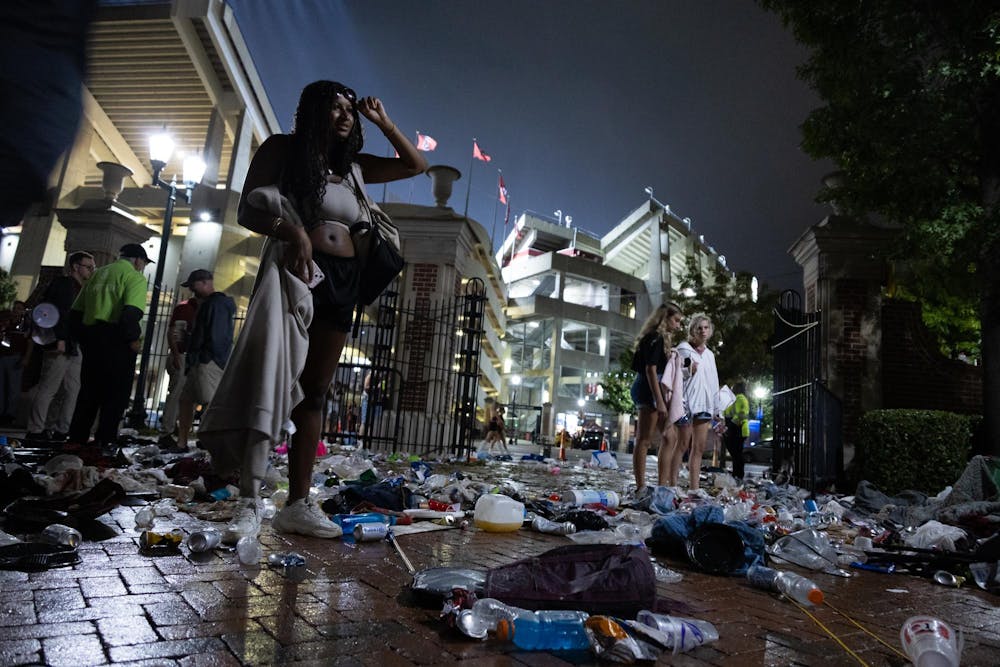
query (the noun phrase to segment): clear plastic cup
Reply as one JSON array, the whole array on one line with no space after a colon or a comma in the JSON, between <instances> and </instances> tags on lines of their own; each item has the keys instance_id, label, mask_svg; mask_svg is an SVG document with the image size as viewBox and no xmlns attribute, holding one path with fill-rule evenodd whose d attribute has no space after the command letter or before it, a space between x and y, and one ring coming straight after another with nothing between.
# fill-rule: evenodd
<instances>
[{"instance_id":1,"label":"clear plastic cup","mask_svg":"<svg viewBox=\"0 0 1000 667\"><path fill-rule=\"evenodd\" d=\"M658 630L666 636L674 654L692 650L704 644L710 643L718 640L719 636L717 629L710 622L698 619L678 617L655 613L647 610L641 610L635 619L642 624Z\"/></svg>"},{"instance_id":2,"label":"clear plastic cup","mask_svg":"<svg viewBox=\"0 0 1000 667\"><path fill-rule=\"evenodd\" d=\"M900 638L903 649L916 667L958 667L963 644L962 635L945 622L939 619L927 616L914 616L904 622L900 631Z\"/></svg>"}]
</instances>

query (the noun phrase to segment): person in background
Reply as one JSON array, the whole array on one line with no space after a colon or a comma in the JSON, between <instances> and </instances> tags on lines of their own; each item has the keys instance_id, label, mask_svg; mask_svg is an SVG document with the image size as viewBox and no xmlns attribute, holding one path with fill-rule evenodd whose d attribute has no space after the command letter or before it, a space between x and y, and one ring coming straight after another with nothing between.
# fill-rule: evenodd
<instances>
[{"instance_id":1,"label":"person in background","mask_svg":"<svg viewBox=\"0 0 1000 667\"><path fill-rule=\"evenodd\" d=\"M671 333L681 327L683 316L677 304L667 303L657 307L644 323L636 340L633 355L633 368L637 373L630 390L632 399L638 410L637 429L633 454L633 469L636 485L636 496L640 497L649 491L645 482L647 450L652 439L665 426L668 415L668 404L661 389L660 378L667 364Z\"/></svg>"},{"instance_id":2,"label":"person in background","mask_svg":"<svg viewBox=\"0 0 1000 667\"><path fill-rule=\"evenodd\" d=\"M743 457L743 447L749 435L749 418L750 408L748 399L746 395L746 383L741 380L734 383L733 390L736 397L735 401L724 410L725 430L723 437L725 448L733 459L733 476L738 480L743 480L745 469ZM725 468L725 454L723 454L722 467Z\"/></svg>"},{"instance_id":3,"label":"person in background","mask_svg":"<svg viewBox=\"0 0 1000 667\"><path fill-rule=\"evenodd\" d=\"M42 364L40 378L36 386L27 424L26 440L40 442L57 442L66 440L80 387L80 378L82 357L76 340L70 332L69 315L72 304L84 285L96 270L95 258L89 252L77 251L68 256L68 274L53 279L46 288L40 301L54 305L60 317L53 328L55 341L41 348L42 354ZM53 400L61 391L60 401L53 407Z\"/></svg>"},{"instance_id":4,"label":"person in background","mask_svg":"<svg viewBox=\"0 0 1000 667\"><path fill-rule=\"evenodd\" d=\"M72 444L87 445L95 420L99 417L94 444L103 447L114 446L117 442L119 424L128 405L129 393L134 380L136 358L141 346L140 322L146 306L147 282L142 270L152 262L141 245L130 243L121 247L118 260L96 270L77 296L70 310L70 327L72 335L78 340L82 354L81 385L70 426L69 439Z\"/></svg>"},{"instance_id":5,"label":"person in background","mask_svg":"<svg viewBox=\"0 0 1000 667\"><path fill-rule=\"evenodd\" d=\"M661 391L667 404L667 417L661 429L661 442L657 458L658 470L658 485L677 487L680 460L675 458L675 453L679 439L677 422L681 421L685 414L685 405L683 391L683 376L681 359L675 347L668 352L668 360L660 380ZM677 320L675 328L671 335L682 326Z\"/></svg>"},{"instance_id":6,"label":"person in background","mask_svg":"<svg viewBox=\"0 0 1000 667\"><path fill-rule=\"evenodd\" d=\"M715 329L711 320L706 314L697 314L692 317L688 330L689 339L677 346L682 365L684 398L686 407L686 414L679 422L679 441L674 453L675 465L679 470L684 453L689 451L690 491L700 490L700 479L701 463L709 429L713 420L720 421L718 410L719 381L714 356L707 344Z\"/></svg>"},{"instance_id":7,"label":"person in background","mask_svg":"<svg viewBox=\"0 0 1000 667\"><path fill-rule=\"evenodd\" d=\"M168 325L167 340L170 353L166 365L168 377L168 392L160 419L160 429L163 435L161 442L173 447L177 444L176 440L178 413L181 392L185 375L185 363L184 359L200 301L192 290L192 296L178 303L173 309ZM190 289L187 283L181 284Z\"/></svg>"},{"instance_id":8,"label":"person in background","mask_svg":"<svg viewBox=\"0 0 1000 667\"><path fill-rule=\"evenodd\" d=\"M182 286L191 289L199 303L195 320L188 343L185 361L185 374L179 400L179 416L177 450L184 451L188 449L188 439L194 416L196 405L208 406L214 396L222 376L232 348L236 305L232 298L214 289L214 278L212 272L202 269L193 270Z\"/></svg>"},{"instance_id":9,"label":"person in background","mask_svg":"<svg viewBox=\"0 0 1000 667\"><path fill-rule=\"evenodd\" d=\"M504 406L496 406L488 422L485 443L488 452L492 453L494 446L499 443L503 448L505 453L509 453L505 438L505 433Z\"/></svg>"},{"instance_id":10,"label":"person in background","mask_svg":"<svg viewBox=\"0 0 1000 667\"><path fill-rule=\"evenodd\" d=\"M341 530L309 498L324 403L352 324L359 293L360 270L349 228L367 219L364 185L409 178L425 171L428 162L390 118L379 98L358 98L353 90L335 81L317 81L305 86L299 98L292 134L268 137L254 155L243 186L239 224L254 232L271 236L245 325L215 400L203 416L199 437L218 467L239 467L241 500L223 539L228 542L260 532L259 488L266 466L266 446L279 436L274 427L289 420L295 426L289 449L289 492L287 504L272 518L275 531L327 538L340 537ZM275 186L293 204L302 224L296 224L287 211L256 207L247 199L255 190ZM362 115L382 132L398 157L382 157L363 153ZM288 363L265 378L260 356L251 352L258 344L272 354L280 346ZM287 299L311 299L311 307L289 313ZM290 415L283 414L287 398L294 397ZM317 267L323 276L317 284L312 281ZM254 413L247 410L248 400L259 407ZM306 346L304 363L299 367L302 346ZM313 289L301 298L302 287Z\"/></svg>"},{"instance_id":11,"label":"person in background","mask_svg":"<svg viewBox=\"0 0 1000 667\"><path fill-rule=\"evenodd\" d=\"M26 306L25 301L14 301L11 308L0 312L0 425L11 425L16 421L18 400L21 394L22 376L28 344L27 328L25 320Z\"/></svg>"}]
</instances>

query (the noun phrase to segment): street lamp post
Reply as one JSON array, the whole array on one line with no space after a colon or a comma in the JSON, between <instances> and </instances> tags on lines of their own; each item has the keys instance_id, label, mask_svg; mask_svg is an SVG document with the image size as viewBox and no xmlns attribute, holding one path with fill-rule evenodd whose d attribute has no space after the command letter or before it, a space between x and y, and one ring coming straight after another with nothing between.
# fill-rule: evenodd
<instances>
[{"instance_id":1,"label":"street lamp post","mask_svg":"<svg viewBox=\"0 0 1000 667\"><path fill-rule=\"evenodd\" d=\"M128 416L129 426L136 429L143 427L146 421L146 378L148 370L154 330L162 287L164 268L171 231L172 219L178 188L175 177L169 183L160 178L161 171L169 160L174 146L173 140L165 132L150 136L150 162L153 169L152 182L168 193L164 213L162 230L149 309L147 315L138 376L136 382L132 408ZM185 158L183 165L183 176L185 187L181 193L187 203L190 204L194 187L203 177L206 167L205 162L195 155L191 155Z\"/></svg>"}]
</instances>

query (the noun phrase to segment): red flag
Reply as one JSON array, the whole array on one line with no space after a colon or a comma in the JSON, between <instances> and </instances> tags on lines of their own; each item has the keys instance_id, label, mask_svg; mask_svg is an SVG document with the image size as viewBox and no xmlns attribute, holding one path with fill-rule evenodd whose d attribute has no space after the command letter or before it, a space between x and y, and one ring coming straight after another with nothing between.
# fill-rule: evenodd
<instances>
[{"instance_id":1,"label":"red flag","mask_svg":"<svg viewBox=\"0 0 1000 667\"><path fill-rule=\"evenodd\" d=\"M499 178L498 186L499 198L500 203L504 204L508 204L508 192L501 174Z\"/></svg>"},{"instance_id":2,"label":"red flag","mask_svg":"<svg viewBox=\"0 0 1000 667\"><path fill-rule=\"evenodd\" d=\"M492 158L491 156L480 149L476 140L474 140L473 151L473 158L486 162L490 162Z\"/></svg>"},{"instance_id":3,"label":"red flag","mask_svg":"<svg viewBox=\"0 0 1000 667\"><path fill-rule=\"evenodd\" d=\"M417 142L416 149L423 151L434 151L437 145L437 141L428 135L424 135L417 132Z\"/></svg>"}]
</instances>

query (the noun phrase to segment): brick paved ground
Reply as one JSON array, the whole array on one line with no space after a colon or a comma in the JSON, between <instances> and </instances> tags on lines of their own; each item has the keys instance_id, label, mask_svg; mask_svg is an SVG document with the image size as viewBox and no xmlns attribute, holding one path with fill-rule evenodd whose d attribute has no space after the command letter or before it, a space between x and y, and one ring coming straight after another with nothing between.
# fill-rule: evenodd
<instances>
[{"instance_id":1,"label":"brick paved ground","mask_svg":"<svg viewBox=\"0 0 1000 667\"><path fill-rule=\"evenodd\" d=\"M557 656L513 650L494 639L477 643L443 628L437 609L417 606L408 594L409 573L388 543L351 544L341 541L279 536L266 527L262 535L265 552L295 550L307 556L308 567L294 580L267 568L240 566L233 552L219 551L213 554L149 557L138 554L133 507L119 507L103 518L123 531L119 537L100 543L85 543L81 549L83 562L76 567L37 573L0 571L0 664L96 665L105 663L147 665L317 664L398 665L467 663L479 665L523 664L527 665L594 664L588 655ZM660 584L658 592L680 613L712 621L719 630L720 641L680 656L660 658L661 665L842 665L859 664L795 606L747 586L742 579L707 576L666 560L660 562L685 574L680 584ZM1000 612L996 598L971 587L948 589L914 577L863 572L848 580L820 574L811 575L827 593L827 600L897 649L900 624L911 615L930 613L960 628L966 635L962 665L993 665L1000 662ZM500 534L455 529L400 537L401 545L417 568L465 562L487 568L568 543L567 539L527 532ZM903 665L906 661L825 606L814 614L868 665ZM203 524L180 512L174 520L160 524L191 530ZM507 467L493 473L528 477L517 467Z\"/></svg>"}]
</instances>

